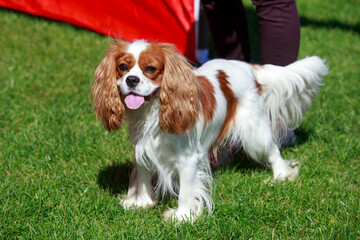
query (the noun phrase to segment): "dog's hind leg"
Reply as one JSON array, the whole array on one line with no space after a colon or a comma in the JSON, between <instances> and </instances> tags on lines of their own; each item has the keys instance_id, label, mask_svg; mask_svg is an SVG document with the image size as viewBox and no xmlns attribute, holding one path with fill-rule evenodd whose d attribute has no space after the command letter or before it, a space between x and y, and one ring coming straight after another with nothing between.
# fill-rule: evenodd
<instances>
[{"instance_id":1,"label":"dog's hind leg","mask_svg":"<svg viewBox=\"0 0 360 240\"><path fill-rule=\"evenodd\" d=\"M291 167L296 162L288 160L284 160L281 156L280 151L273 138L270 126L265 116L244 108L239 113L236 125L237 130L240 134L239 137L241 140L242 146L247 154L256 161L272 169L274 176L274 180L284 181L285 180L294 180L298 174L300 166Z\"/></svg>"},{"instance_id":2,"label":"dog's hind leg","mask_svg":"<svg viewBox=\"0 0 360 240\"><path fill-rule=\"evenodd\" d=\"M267 157L274 175L274 180L285 181L283 180L288 180L293 181L297 176L299 172L300 166L296 161L288 160L284 160L281 156L280 152L277 146L273 143L268 156Z\"/></svg>"}]
</instances>

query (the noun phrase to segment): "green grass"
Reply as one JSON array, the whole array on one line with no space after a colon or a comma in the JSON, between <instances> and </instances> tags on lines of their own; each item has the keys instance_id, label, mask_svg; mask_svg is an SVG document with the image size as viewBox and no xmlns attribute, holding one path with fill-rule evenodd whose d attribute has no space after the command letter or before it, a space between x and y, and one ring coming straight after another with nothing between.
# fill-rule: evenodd
<instances>
[{"instance_id":1,"label":"green grass","mask_svg":"<svg viewBox=\"0 0 360 240\"><path fill-rule=\"evenodd\" d=\"M119 205L117 195L126 193L128 173L133 157L126 129L109 134L96 119L92 109L91 89L94 71L101 59L108 45L107 37L65 24L7 10L0 8L0 204L0 239L246 239L360 239L360 96L360 29L358 1L329 1L313 0L297 2L302 23L300 58L310 55L317 55L327 60L331 71L298 132L303 144L282 150L284 158L297 159L302 163L301 174L295 182L267 185L262 181L271 176L271 172L263 168L243 163L214 171L214 200L216 206L212 216L206 217L192 225L188 224L177 226L162 222L161 213L168 208L176 206L176 200L170 199L159 203L155 208L148 210L126 211ZM251 2L247 0L246 4L249 14L254 60L259 56L256 18Z\"/></svg>"}]
</instances>

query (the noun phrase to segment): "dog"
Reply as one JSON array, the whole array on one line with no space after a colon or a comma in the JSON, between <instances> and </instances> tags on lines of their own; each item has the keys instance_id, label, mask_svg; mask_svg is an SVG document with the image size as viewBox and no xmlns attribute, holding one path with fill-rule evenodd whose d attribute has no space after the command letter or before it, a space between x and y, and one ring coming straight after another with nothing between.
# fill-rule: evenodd
<instances>
[{"instance_id":1,"label":"dog","mask_svg":"<svg viewBox=\"0 0 360 240\"><path fill-rule=\"evenodd\" d=\"M311 99L316 96L323 78L329 72L326 63L317 56L308 57L283 67L268 64L264 65L250 64L241 61L218 59L212 60L195 69L186 58L177 51L173 45L164 43L153 43L142 40L131 42L118 39L113 42L95 72L93 88L94 110L108 131L119 129L127 119L130 138L135 154L135 163L132 170L128 192L120 201L125 209L153 207L159 198L169 194L178 197L178 208L170 209L164 213L165 220L193 222L206 209L210 214L214 204L211 197L212 179L209 154L215 152L222 146L240 146L254 160L270 168L273 173L273 180L282 181L295 179L299 171L299 165L293 166L296 162L282 159L279 149L282 137L290 126L295 127L300 124L303 112L311 106ZM154 185L154 175L157 181Z\"/></svg>"}]
</instances>

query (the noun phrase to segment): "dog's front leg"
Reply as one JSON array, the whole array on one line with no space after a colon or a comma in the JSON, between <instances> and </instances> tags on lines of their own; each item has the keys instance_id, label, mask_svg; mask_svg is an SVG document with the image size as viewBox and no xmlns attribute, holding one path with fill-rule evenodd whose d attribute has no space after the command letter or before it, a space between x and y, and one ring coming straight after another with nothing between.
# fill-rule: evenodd
<instances>
[{"instance_id":1,"label":"dog's front leg","mask_svg":"<svg viewBox=\"0 0 360 240\"><path fill-rule=\"evenodd\" d=\"M210 194L211 190L210 191L211 186L209 186L211 179L210 168L206 166L201 166L205 163L209 164L209 161L201 158L196 154L188 159L181 159L181 168L178 170L180 187L179 191L178 202L178 208L169 210L164 213L164 218L166 221L185 222L193 222L201 213L204 207L208 203L212 203Z\"/></svg>"},{"instance_id":2,"label":"dog's front leg","mask_svg":"<svg viewBox=\"0 0 360 240\"><path fill-rule=\"evenodd\" d=\"M126 209L143 207L143 208L155 206L156 202L153 198L152 186L151 182L152 176L152 172L148 169L143 166L136 163L133 167L130 179L129 189L127 195L123 196L124 197L120 200L120 204Z\"/></svg>"}]
</instances>

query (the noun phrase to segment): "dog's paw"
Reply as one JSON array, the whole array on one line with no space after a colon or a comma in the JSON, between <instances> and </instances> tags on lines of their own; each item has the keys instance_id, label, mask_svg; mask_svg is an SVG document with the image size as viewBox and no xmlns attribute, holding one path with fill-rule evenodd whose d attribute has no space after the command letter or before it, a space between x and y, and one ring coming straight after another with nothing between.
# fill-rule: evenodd
<instances>
[{"instance_id":1,"label":"dog's paw","mask_svg":"<svg viewBox=\"0 0 360 240\"><path fill-rule=\"evenodd\" d=\"M185 222L191 223L195 222L201 214L201 211L194 212L190 210L184 210L180 211L179 209L168 209L170 210L166 211L163 213L164 221L169 222L171 222L176 224L187 223Z\"/></svg>"},{"instance_id":2,"label":"dog's paw","mask_svg":"<svg viewBox=\"0 0 360 240\"><path fill-rule=\"evenodd\" d=\"M300 168L300 164L297 162L293 160L283 160L286 162L286 166L279 171L274 172L274 181L286 181L284 180L294 181L297 176L298 176Z\"/></svg>"},{"instance_id":3,"label":"dog's paw","mask_svg":"<svg viewBox=\"0 0 360 240\"><path fill-rule=\"evenodd\" d=\"M154 206L155 204L156 206L156 201L154 201L151 197L147 196L139 196L133 195L135 196L123 196L120 200L120 204L126 209L145 208L149 208Z\"/></svg>"}]
</instances>

